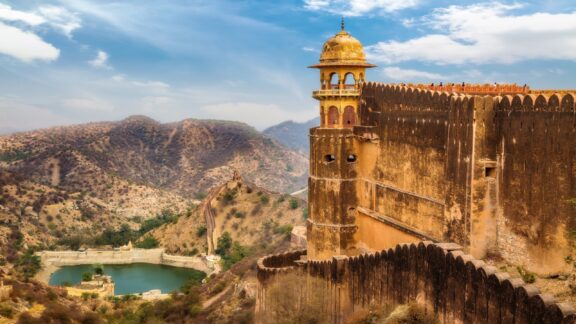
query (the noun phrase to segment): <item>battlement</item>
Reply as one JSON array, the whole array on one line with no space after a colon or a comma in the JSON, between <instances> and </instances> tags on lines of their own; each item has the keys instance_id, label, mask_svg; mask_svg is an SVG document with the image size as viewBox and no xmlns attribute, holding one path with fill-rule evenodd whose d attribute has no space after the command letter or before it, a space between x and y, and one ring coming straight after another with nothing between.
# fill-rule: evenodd
<instances>
[{"instance_id":1,"label":"battlement","mask_svg":"<svg viewBox=\"0 0 576 324\"><path fill-rule=\"evenodd\" d=\"M572 323L576 318L576 313L571 305L557 302L551 295L541 294L538 288L510 275L464 253L459 245L450 243L421 242L417 244L400 244L393 248L372 253L352 257L336 256L330 260L316 261L304 261L297 265L296 261L304 251L291 252L262 258L258 262L257 268L260 285L259 298L259 314L265 314L266 310L265 290L280 274L294 272L306 277L320 278L326 282L325 291L319 293L332 303L334 308L340 308L338 312L334 312L335 322L343 322L344 309L350 306L341 301L348 299L354 310L374 304L385 306L417 302L430 311L434 312L441 323L468 322L487 323L524 323L530 320L546 323ZM306 280L302 280L303 286L301 290L306 295ZM311 289L324 289L321 287L315 287Z\"/></svg>"},{"instance_id":2,"label":"battlement","mask_svg":"<svg viewBox=\"0 0 576 324\"><path fill-rule=\"evenodd\" d=\"M463 94L486 95L520 94L526 94L530 93L530 88L526 85L520 86L516 84L474 84L460 83L462 84L449 83L445 84L441 83L437 84L433 83L429 84L410 84L400 84L400 85L418 89Z\"/></svg>"},{"instance_id":3,"label":"battlement","mask_svg":"<svg viewBox=\"0 0 576 324\"><path fill-rule=\"evenodd\" d=\"M510 85L460 85L456 86L450 85L389 84L368 82L362 89L361 103L368 106L371 111L416 110L425 111L442 111L447 112L454 108L464 108L474 98L480 97L482 101L489 100L493 102L492 108L496 111L552 112L576 112L575 104L576 92L570 92L566 90L556 93L546 90L531 91L527 86L521 87L514 84ZM483 102L477 106L486 109L487 105Z\"/></svg>"}]
</instances>

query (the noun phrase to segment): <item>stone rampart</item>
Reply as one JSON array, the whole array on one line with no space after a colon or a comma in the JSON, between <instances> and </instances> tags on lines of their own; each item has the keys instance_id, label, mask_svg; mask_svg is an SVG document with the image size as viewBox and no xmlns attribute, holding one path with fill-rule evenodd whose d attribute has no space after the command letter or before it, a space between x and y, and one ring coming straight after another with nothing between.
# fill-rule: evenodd
<instances>
[{"instance_id":1,"label":"stone rampart","mask_svg":"<svg viewBox=\"0 0 576 324\"><path fill-rule=\"evenodd\" d=\"M508 273L498 272L496 268L487 265L483 262L463 253L460 246L450 243L440 243L422 242L418 244L401 244L392 249L353 257L336 256L332 260L320 261L299 261L306 251L299 251L270 256L260 259L257 265L260 288L257 296L258 314L260 321L267 311L266 290L283 273L294 272L303 276L302 285L306 286L306 277L317 277L326 281L325 290L317 293L325 296L334 323L344 323L348 316L356 311L373 307L392 307L399 304L416 303L421 305L429 312L433 312L441 323L574 323L576 319L575 311L570 304L556 303L552 296L541 294L535 286L526 284L520 279L511 279ZM304 301L308 292L302 287Z\"/></svg>"},{"instance_id":2,"label":"stone rampart","mask_svg":"<svg viewBox=\"0 0 576 324\"><path fill-rule=\"evenodd\" d=\"M469 253L480 259L488 255L500 255L508 261L544 275L554 274L569 270L565 258L572 254L570 233L576 230L576 208L568 202L576 196L576 145L576 110L574 93L539 93L514 85L497 86L479 85L435 85L423 86L368 83L362 88L360 111L361 126L354 129L358 144L349 150L358 152L358 185L356 191L360 207L421 232L438 241L450 241L463 245ZM358 240L376 250L389 246L370 246L371 235L358 235Z\"/></svg>"}]
</instances>

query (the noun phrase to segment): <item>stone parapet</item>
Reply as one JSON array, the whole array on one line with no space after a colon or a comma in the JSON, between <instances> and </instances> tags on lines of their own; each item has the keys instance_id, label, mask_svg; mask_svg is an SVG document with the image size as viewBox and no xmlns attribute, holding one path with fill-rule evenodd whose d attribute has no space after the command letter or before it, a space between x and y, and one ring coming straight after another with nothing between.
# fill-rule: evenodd
<instances>
[{"instance_id":1,"label":"stone parapet","mask_svg":"<svg viewBox=\"0 0 576 324\"><path fill-rule=\"evenodd\" d=\"M258 297L263 298L266 288L277 274L298 271L305 277L310 276L326 280L326 296L333 296L329 293L337 288L343 289L351 305L342 304L342 295L336 300L329 300L334 306L338 315L334 322L344 323L348 313L342 310L350 307L353 311L375 306L387 307L416 302L435 314L441 323L574 323L576 319L575 311L570 304L556 303L552 296L540 293L534 285L525 284L521 279L512 279L508 273L498 272L496 268L487 265L483 262L463 253L459 244L422 242L418 244L402 244L387 250L352 257L338 256L331 260L317 261L299 261L306 251L298 251L274 255L258 260L257 270L261 288ZM265 303L257 302L261 307L259 314L265 313Z\"/></svg>"}]
</instances>

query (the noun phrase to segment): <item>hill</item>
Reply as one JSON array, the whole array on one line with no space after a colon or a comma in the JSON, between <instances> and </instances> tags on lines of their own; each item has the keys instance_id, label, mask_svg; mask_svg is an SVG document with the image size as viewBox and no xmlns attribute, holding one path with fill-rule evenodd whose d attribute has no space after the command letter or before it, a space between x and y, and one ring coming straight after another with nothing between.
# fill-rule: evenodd
<instances>
[{"instance_id":1,"label":"hill","mask_svg":"<svg viewBox=\"0 0 576 324\"><path fill-rule=\"evenodd\" d=\"M264 134L274 139L284 145L300 152L308 157L309 151L309 138L308 136L310 128L317 127L320 123L319 117L303 123L299 123L291 121L287 121L271 127L263 131Z\"/></svg>"},{"instance_id":2,"label":"hill","mask_svg":"<svg viewBox=\"0 0 576 324\"><path fill-rule=\"evenodd\" d=\"M233 178L224 184L213 189L199 206L188 217L180 217L177 222L167 224L153 231L152 234L169 253L185 254L207 252L214 253L222 236L228 233L232 241L237 242L246 247L254 247L258 249L265 249L267 245L276 243L289 235L293 226L304 224L304 218L306 203L302 200L283 194L268 191L244 180L237 173Z\"/></svg>"}]
</instances>

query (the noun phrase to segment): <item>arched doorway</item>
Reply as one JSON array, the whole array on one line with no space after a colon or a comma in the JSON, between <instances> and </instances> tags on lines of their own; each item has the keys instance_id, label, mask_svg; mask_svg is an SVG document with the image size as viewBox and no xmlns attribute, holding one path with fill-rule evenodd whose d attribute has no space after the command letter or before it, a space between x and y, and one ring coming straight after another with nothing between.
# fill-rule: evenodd
<instances>
[{"instance_id":1,"label":"arched doorway","mask_svg":"<svg viewBox=\"0 0 576 324\"><path fill-rule=\"evenodd\" d=\"M334 106L331 106L328 111L328 127L336 127L339 123L339 115L338 108Z\"/></svg>"},{"instance_id":2,"label":"arched doorway","mask_svg":"<svg viewBox=\"0 0 576 324\"><path fill-rule=\"evenodd\" d=\"M353 106L347 106L344 111L343 118L344 123L344 127L349 128L353 127L356 123L356 113Z\"/></svg>"}]
</instances>

